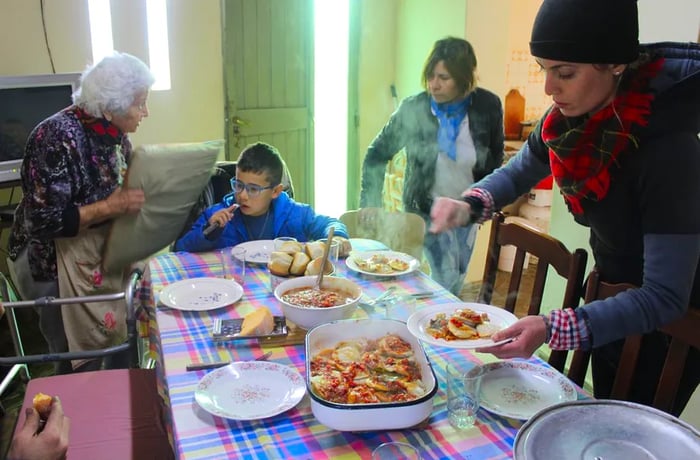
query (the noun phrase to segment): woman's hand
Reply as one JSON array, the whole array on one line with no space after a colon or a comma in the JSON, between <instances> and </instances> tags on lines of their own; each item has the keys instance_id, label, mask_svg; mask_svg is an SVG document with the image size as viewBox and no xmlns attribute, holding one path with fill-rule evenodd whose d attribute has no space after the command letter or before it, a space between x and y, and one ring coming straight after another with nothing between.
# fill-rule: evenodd
<instances>
[{"instance_id":1,"label":"woman's hand","mask_svg":"<svg viewBox=\"0 0 700 460\"><path fill-rule=\"evenodd\" d=\"M145 195L142 189L124 189L119 187L105 200L109 210L108 212L113 216L124 214L130 214L138 212L142 207L145 201Z\"/></svg>"},{"instance_id":2,"label":"woman's hand","mask_svg":"<svg viewBox=\"0 0 700 460\"><path fill-rule=\"evenodd\" d=\"M431 223L429 230L432 233L440 233L452 228L464 226L469 223L471 212L471 206L467 203L463 201L444 197L439 197L434 200L430 213Z\"/></svg>"},{"instance_id":3,"label":"woman's hand","mask_svg":"<svg viewBox=\"0 0 700 460\"><path fill-rule=\"evenodd\" d=\"M61 402L58 397L54 397L51 406L51 410L43 430L40 431L40 417L37 411L31 407L26 410L26 419L24 425L18 432L13 441L7 459L14 460L54 460L65 459L67 450L70 427L70 419L64 415Z\"/></svg>"},{"instance_id":4,"label":"woman's hand","mask_svg":"<svg viewBox=\"0 0 700 460\"><path fill-rule=\"evenodd\" d=\"M491 337L494 342L502 341L508 339L512 339L512 341L504 344L481 348L476 349L477 352L490 353L501 359L516 358L528 358L545 342L546 336L546 325L541 316L526 316L507 328L496 333Z\"/></svg>"},{"instance_id":5,"label":"woman's hand","mask_svg":"<svg viewBox=\"0 0 700 460\"><path fill-rule=\"evenodd\" d=\"M217 226L222 228L233 218L234 212L239 206L238 204L234 204L229 207L219 210L212 215L209 219L209 225L213 226Z\"/></svg>"}]
</instances>

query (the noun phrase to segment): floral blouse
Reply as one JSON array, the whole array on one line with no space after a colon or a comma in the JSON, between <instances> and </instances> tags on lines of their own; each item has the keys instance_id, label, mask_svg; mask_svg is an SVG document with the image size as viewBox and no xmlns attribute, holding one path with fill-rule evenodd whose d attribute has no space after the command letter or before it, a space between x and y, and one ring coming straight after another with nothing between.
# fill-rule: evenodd
<instances>
[{"instance_id":1,"label":"floral blouse","mask_svg":"<svg viewBox=\"0 0 700 460\"><path fill-rule=\"evenodd\" d=\"M79 207L105 199L121 184L131 152L131 144L127 136L105 119L95 119L76 106L70 106L43 121L33 130L28 139L21 171L23 197L16 210L12 232L9 239L9 256L15 261L20 252L27 246L29 263L34 279L38 281L51 281L57 278L56 255L53 239L59 237L71 237L77 235L79 228Z\"/></svg>"}]
</instances>

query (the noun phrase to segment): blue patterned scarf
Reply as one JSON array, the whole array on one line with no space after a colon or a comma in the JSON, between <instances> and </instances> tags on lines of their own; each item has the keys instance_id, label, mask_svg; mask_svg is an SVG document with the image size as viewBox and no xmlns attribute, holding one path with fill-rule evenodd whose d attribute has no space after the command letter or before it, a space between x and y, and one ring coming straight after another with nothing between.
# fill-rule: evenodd
<instances>
[{"instance_id":1,"label":"blue patterned scarf","mask_svg":"<svg viewBox=\"0 0 700 460\"><path fill-rule=\"evenodd\" d=\"M430 101L432 113L437 117L439 124L437 140L440 151L446 153L451 160L456 161L456 140L458 136L460 125L466 115L471 95L462 100L457 102L439 104L431 97Z\"/></svg>"}]
</instances>

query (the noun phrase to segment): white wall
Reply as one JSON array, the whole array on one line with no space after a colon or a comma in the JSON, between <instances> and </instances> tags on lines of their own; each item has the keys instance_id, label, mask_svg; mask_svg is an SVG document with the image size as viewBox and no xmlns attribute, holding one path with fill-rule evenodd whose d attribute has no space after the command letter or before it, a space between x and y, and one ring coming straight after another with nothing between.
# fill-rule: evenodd
<instances>
[{"instance_id":1,"label":"white wall","mask_svg":"<svg viewBox=\"0 0 700 460\"><path fill-rule=\"evenodd\" d=\"M421 74L424 63L435 41L448 36L465 37L466 15L466 0L401 0L398 13L398 24L396 42L396 85L399 92L399 98L403 98L421 91Z\"/></svg>"}]
</instances>

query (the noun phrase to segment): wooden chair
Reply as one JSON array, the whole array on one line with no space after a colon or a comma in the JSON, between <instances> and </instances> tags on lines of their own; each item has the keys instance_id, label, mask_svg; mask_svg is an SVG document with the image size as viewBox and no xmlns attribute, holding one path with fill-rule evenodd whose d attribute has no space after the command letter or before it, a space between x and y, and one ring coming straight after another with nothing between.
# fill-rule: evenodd
<instances>
[{"instance_id":1,"label":"wooden chair","mask_svg":"<svg viewBox=\"0 0 700 460\"><path fill-rule=\"evenodd\" d=\"M380 241L393 250L411 255L420 261L423 257L423 245L426 229L425 221L418 214L407 212L394 212L386 211L380 208L364 208L348 211L340 216L340 221L344 223L348 229L349 236L353 238L366 238ZM369 216L374 216L370 219L364 219Z\"/></svg>"},{"instance_id":2,"label":"wooden chair","mask_svg":"<svg viewBox=\"0 0 700 460\"><path fill-rule=\"evenodd\" d=\"M691 307L684 316L673 322L658 329L670 337L669 346L659 380L657 384L652 406L666 412L672 411L690 348L700 349L700 310ZM634 376L641 357L642 335L628 336L625 340L610 396L612 399L628 400L631 390L635 385ZM589 276L585 299L588 302L613 296L626 290L636 288L636 285L625 283L614 284L601 281L599 272L594 269Z\"/></svg>"},{"instance_id":3,"label":"wooden chair","mask_svg":"<svg viewBox=\"0 0 700 460\"><path fill-rule=\"evenodd\" d=\"M539 315L549 267L553 268L557 274L567 280L561 308L577 307L582 296L587 257L587 252L583 249L577 249L573 252L569 251L563 243L533 227L527 227L515 222L506 223L504 214L494 213L483 279L478 299L482 303L491 304L498 268L498 264L502 246L513 245L516 249L506 296L504 308L512 313L520 296L526 294L521 287L526 253L538 258L535 278L531 291L527 293L530 297L527 315ZM548 362L559 371L564 372L568 351L552 350ZM570 368L568 377L581 386L585 377L585 370Z\"/></svg>"},{"instance_id":4,"label":"wooden chair","mask_svg":"<svg viewBox=\"0 0 700 460\"><path fill-rule=\"evenodd\" d=\"M635 288L638 286L627 283L614 283L601 282L598 270L594 268L588 276L584 298L584 303L589 303L596 300L601 300L615 295L626 290ZM573 353L571 367L577 371L569 377L575 381L579 380L583 383L590 359L591 351L578 350Z\"/></svg>"}]
</instances>

